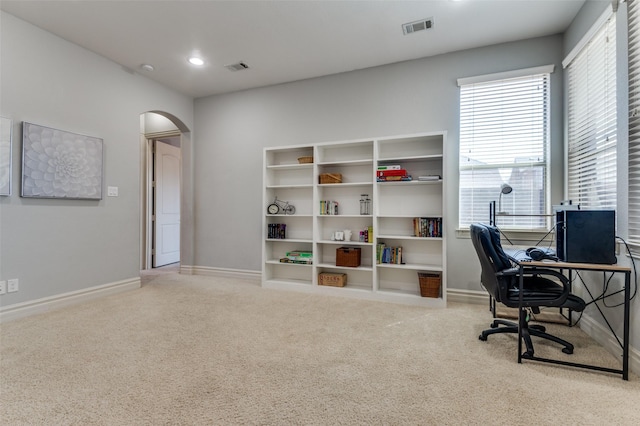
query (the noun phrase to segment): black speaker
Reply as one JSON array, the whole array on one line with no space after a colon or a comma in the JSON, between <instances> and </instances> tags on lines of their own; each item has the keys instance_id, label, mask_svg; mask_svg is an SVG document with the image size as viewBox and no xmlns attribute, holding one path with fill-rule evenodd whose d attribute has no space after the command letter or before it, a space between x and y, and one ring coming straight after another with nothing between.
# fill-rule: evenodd
<instances>
[{"instance_id":1,"label":"black speaker","mask_svg":"<svg viewBox=\"0 0 640 426\"><path fill-rule=\"evenodd\" d=\"M566 210L556 212L557 257L562 261L577 263L612 264L617 262L615 254L615 210Z\"/></svg>"}]
</instances>

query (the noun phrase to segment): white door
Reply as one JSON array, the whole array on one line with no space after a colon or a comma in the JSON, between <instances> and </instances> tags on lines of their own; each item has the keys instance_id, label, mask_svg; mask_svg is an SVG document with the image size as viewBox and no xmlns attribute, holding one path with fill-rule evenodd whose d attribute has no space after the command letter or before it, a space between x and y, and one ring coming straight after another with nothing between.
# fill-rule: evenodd
<instances>
[{"instance_id":1,"label":"white door","mask_svg":"<svg viewBox=\"0 0 640 426\"><path fill-rule=\"evenodd\" d=\"M154 227L154 234L153 267L158 267L180 261L180 148L155 140L155 148L154 171L155 183L154 212L155 216Z\"/></svg>"}]
</instances>

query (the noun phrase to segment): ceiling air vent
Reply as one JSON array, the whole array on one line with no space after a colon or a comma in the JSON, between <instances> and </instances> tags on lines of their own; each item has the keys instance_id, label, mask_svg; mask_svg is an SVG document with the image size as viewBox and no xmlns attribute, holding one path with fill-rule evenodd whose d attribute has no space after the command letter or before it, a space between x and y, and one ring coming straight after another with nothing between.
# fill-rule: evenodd
<instances>
[{"instance_id":1,"label":"ceiling air vent","mask_svg":"<svg viewBox=\"0 0 640 426\"><path fill-rule=\"evenodd\" d=\"M405 35L433 28L433 18L428 18L422 20L404 24L402 25L403 31Z\"/></svg>"},{"instance_id":2,"label":"ceiling air vent","mask_svg":"<svg viewBox=\"0 0 640 426\"><path fill-rule=\"evenodd\" d=\"M235 72L235 71L239 71L244 70L249 68L250 67L246 64L242 62L240 62L238 63L226 65L224 66L229 70Z\"/></svg>"}]
</instances>

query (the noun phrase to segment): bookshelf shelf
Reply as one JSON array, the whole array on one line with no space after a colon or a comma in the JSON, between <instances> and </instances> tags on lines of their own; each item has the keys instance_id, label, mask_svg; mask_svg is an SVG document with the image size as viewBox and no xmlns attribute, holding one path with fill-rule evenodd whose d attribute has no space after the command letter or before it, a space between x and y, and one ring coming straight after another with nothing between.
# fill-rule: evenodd
<instances>
[{"instance_id":1,"label":"bookshelf shelf","mask_svg":"<svg viewBox=\"0 0 640 426\"><path fill-rule=\"evenodd\" d=\"M356 182L346 183L324 184L320 184L316 185L319 187L328 188L354 187L359 186L367 186L371 187L373 184L372 180L367 182Z\"/></svg>"},{"instance_id":2,"label":"bookshelf shelf","mask_svg":"<svg viewBox=\"0 0 640 426\"><path fill-rule=\"evenodd\" d=\"M263 227L265 231L270 224L286 224L286 239L264 238L263 243L263 286L267 287L346 296L434 307L446 307L446 236L422 236L417 237L416 218L442 219L445 215L446 180L444 151L446 131L411 135L269 148L264 149L264 208L276 198L288 201L296 207L296 215L263 215ZM418 272L436 273L441 276L441 298L420 297ZM361 264L357 267L336 266L337 249L344 246L360 248ZM402 247L400 264L378 263L378 245L383 243L388 247ZM343 287L328 287L319 285L318 274L324 272L347 274L347 285ZM296 249L313 252L313 264L282 263L278 260ZM413 177L411 181L376 181L379 168L396 169ZM320 184L319 176L324 173L340 174L342 183ZM360 198L363 193L370 199L370 215L360 215ZM351 241L333 241L334 232L352 230ZM297 164L297 159L303 156L314 156L313 164ZM322 210L336 204L338 215L320 214ZM440 176L431 180L418 180L418 176ZM364 232L369 241L359 241L359 232Z\"/></svg>"},{"instance_id":3,"label":"bookshelf shelf","mask_svg":"<svg viewBox=\"0 0 640 426\"><path fill-rule=\"evenodd\" d=\"M373 159L371 158L369 159L356 160L344 161L335 161L323 162L317 164L320 166L344 166L367 165L372 165L373 163Z\"/></svg>"},{"instance_id":4,"label":"bookshelf shelf","mask_svg":"<svg viewBox=\"0 0 640 426\"><path fill-rule=\"evenodd\" d=\"M442 184L442 180L424 181L413 180L411 181L393 181L379 182L375 182L379 185L388 186L404 186L427 185L433 185Z\"/></svg>"},{"instance_id":5,"label":"bookshelf shelf","mask_svg":"<svg viewBox=\"0 0 640 426\"><path fill-rule=\"evenodd\" d=\"M309 184L285 184L281 185L269 185L265 188L270 189L284 189L309 188L309 189L313 187L313 185Z\"/></svg>"},{"instance_id":6,"label":"bookshelf shelf","mask_svg":"<svg viewBox=\"0 0 640 426\"><path fill-rule=\"evenodd\" d=\"M265 240L269 242L282 243L292 243L290 242L299 243L311 243L314 241L310 239L306 239L286 238L281 239L273 238L268 238Z\"/></svg>"},{"instance_id":7,"label":"bookshelf shelf","mask_svg":"<svg viewBox=\"0 0 640 426\"><path fill-rule=\"evenodd\" d=\"M380 234L376 237L379 239L395 239L402 240L400 239L413 240L423 240L427 241L431 240L436 241L442 241L442 237L417 237L413 235L396 235Z\"/></svg>"},{"instance_id":8,"label":"bookshelf shelf","mask_svg":"<svg viewBox=\"0 0 640 426\"><path fill-rule=\"evenodd\" d=\"M345 246L371 246L374 244L373 243L357 241L346 241L324 240L320 240L319 239L318 244L329 244Z\"/></svg>"},{"instance_id":9,"label":"bookshelf shelf","mask_svg":"<svg viewBox=\"0 0 640 426\"><path fill-rule=\"evenodd\" d=\"M311 218L314 216L311 214L300 214L296 213L292 215L286 214L266 214L265 216L268 218L278 217L285 218Z\"/></svg>"},{"instance_id":10,"label":"bookshelf shelf","mask_svg":"<svg viewBox=\"0 0 640 426\"><path fill-rule=\"evenodd\" d=\"M316 265L320 268L327 269L331 269L345 271L365 271L369 272L373 271L373 267L371 266L362 265L358 267L350 267L336 266L335 264L329 263L323 263Z\"/></svg>"},{"instance_id":11,"label":"bookshelf shelf","mask_svg":"<svg viewBox=\"0 0 640 426\"><path fill-rule=\"evenodd\" d=\"M442 266L434 264L414 264L416 263L408 264L391 264L382 263L375 265L379 268L401 269L410 270L423 271L442 272Z\"/></svg>"},{"instance_id":12,"label":"bookshelf shelf","mask_svg":"<svg viewBox=\"0 0 640 426\"><path fill-rule=\"evenodd\" d=\"M310 268L314 265L310 264L294 263L284 263L279 261L279 259L270 259L266 261L266 263L276 265L280 265L290 267L288 266L297 267L303 267Z\"/></svg>"}]
</instances>

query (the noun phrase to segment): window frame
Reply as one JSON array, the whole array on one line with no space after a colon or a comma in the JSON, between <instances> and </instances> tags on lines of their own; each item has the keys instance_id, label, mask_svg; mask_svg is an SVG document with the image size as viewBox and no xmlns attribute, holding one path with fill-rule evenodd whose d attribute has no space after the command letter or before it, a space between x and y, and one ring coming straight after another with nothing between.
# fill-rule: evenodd
<instances>
[{"instance_id":1,"label":"window frame","mask_svg":"<svg viewBox=\"0 0 640 426\"><path fill-rule=\"evenodd\" d=\"M515 225L504 224L500 227L511 231L528 233L546 231L550 229L550 221L551 167L551 126L552 114L551 75L555 69L555 64L464 78L457 79L460 90L460 98L459 102L460 110L459 119L460 141L458 149L459 161L458 173L461 181L464 172L468 170L495 170L499 172L500 169L521 170L525 168L533 171L535 167L542 167L542 178L540 183L542 187L541 214L521 215L528 216L531 223L524 226L522 222L528 219L514 219ZM477 85L496 84L500 88L500 81L504 81L506 86L509 80L520 79L524 81L528 78L535 78L539 76L544 79L546 85L544 94L540 101L544 102L543 111L543 121L539 124L542 130L538 132L541 136L542 160L528 163L520 163L516 161L499 164L466 166L462 163L464 144L463 140L465 123L463 119L463 86L469 89L471 85ZM463 222L463 209L465 204L462 191L462 185L459 185L458 204L458 230L468 228L468 223ZM472 211L470 222L489 220L489 202L487 202L486 211L486 218L477 218ZM500 188L496 186L495 201L499 200ZM539 220L538 227L532 223L537 220Z\"/></svg>"},{"instance_id":2,"label":"window frame","mask_svg":"<svg viewBox=\"0 0 640 426\"><path fill-rule=\"evenodd\" d=\"M640 254L640 123L640 28L640 3L636 0L627 2L627 19L628 97L628 194L628 243L635 255Z\"/></svg>"},{"instance_id":3,"label":"window frame","mask_svg":"<svg viewBox=\"0 0 640 426\"><path fill-rule=\"evenodd\" d=\"M608 9L600 17L579 43L562 62L566 73L566 107L565 126L566 130L565 151L565 197L587 209L618 209L618 163L620 140L618 133L617 104L617 70L616 17L612 10ZM594 96L593 91L602 88L602 92ZM571 103L577 99L581 102L578 106ZM598 185L602 185L605 190L598 190ZM603 98L609 102L599 102ZM592 79L594 75L602 78ZM594 180L594 175L600 178Z\"/></svg>"}]
</instances>

